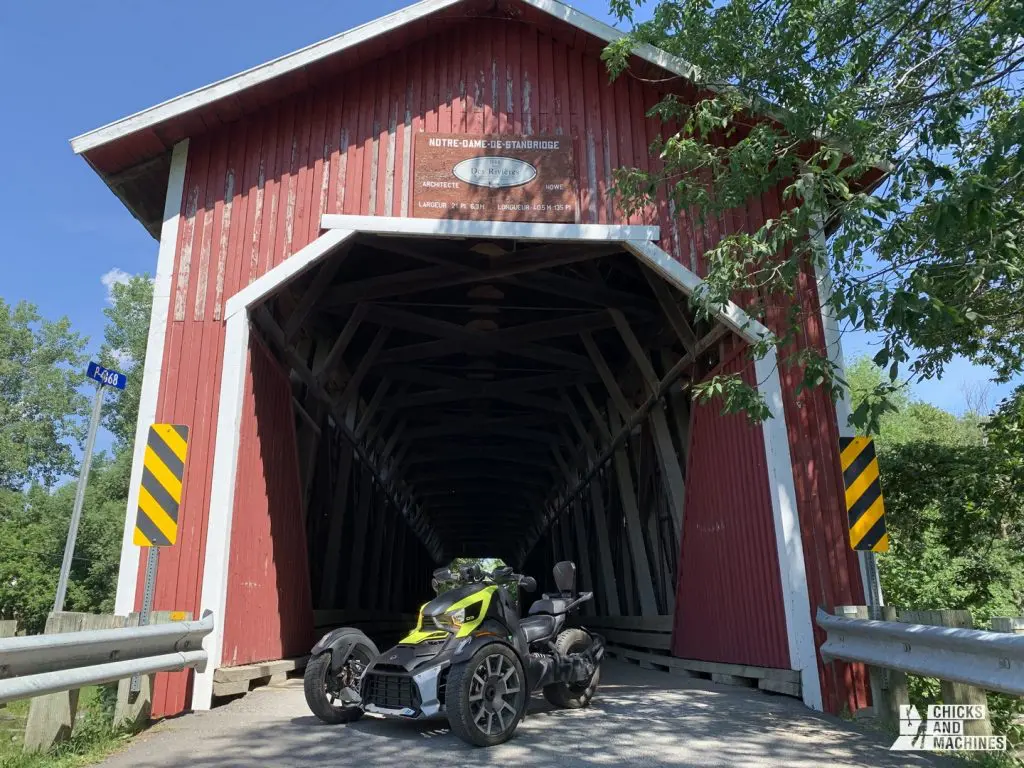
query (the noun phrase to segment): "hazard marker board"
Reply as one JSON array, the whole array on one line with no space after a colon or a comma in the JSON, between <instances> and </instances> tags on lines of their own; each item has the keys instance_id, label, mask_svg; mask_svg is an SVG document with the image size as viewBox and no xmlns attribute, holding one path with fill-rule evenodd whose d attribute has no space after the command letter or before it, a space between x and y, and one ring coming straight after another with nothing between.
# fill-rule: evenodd
<instances>
[{"instance_id":1,"label":"hazard marker board","mask_svg":"<svg viewBox=\"0 0 1024 768\"><path fill-rule=\"evenodd\" d=\"M886 528L877 457L872 439L868 437L840 437L841 456L846 504L848 514L851 549L861 551L888 552L889 540Z\"/></svg>"},{"instance_id":2,"label":"hazard marker board","mask_svg":"<svg viewBox=\"0 0 1024 768\"><path fill-rule=\"evenodd\" d=\"M174 545L177 539L178 519L188 441L189 428L183 425L165 424L153 424L148 434L133 543L140 546L159 547Z\"/></svg>"}]
</instances>

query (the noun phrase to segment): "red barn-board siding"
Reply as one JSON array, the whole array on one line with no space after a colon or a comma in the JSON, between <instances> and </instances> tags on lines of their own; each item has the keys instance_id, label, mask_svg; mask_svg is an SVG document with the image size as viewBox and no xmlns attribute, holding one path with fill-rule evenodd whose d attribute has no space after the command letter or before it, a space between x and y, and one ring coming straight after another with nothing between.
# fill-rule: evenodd
<instances>
[{"instance_id":1,"label":"red barn-board siding","mask_svg":"<svg viewBox=\"0 0 1024 768\"><path fill-rule=\"evenodd\" d=\"M224 620L224 667L304 655L313 644L313 623L304 525L302 517L299 471L290 384L281 367L260 341L254 338L250 343L249 364L242 418L234 518L231 539L228 594Z\"/></svg>"},{"instance_id":2,"label":"red barn-board siding","mask_svg":"<svg viewBox=\"0 0 1024 768\"><path fill-rule=\"evenodd\" d=\"M688 467L687 499L678 576L672 652L677 657L787 669L790 665L773 516L762 431L742 414L723 415L718 400L693 406ZM741 373L748 383L754 384L753 366L741 350L720 369L723 374Z\"/></svg>"},{"instance_id":3,"label":"red barn-board siding","mask_svg":"<svg viewBox=\"0 0 1024 768\"><path fill-rule=\"evenodd\" d=\"M190 469L185 476L178 545L162 552L155 608L199 611L224 334L223 307L231 296L316 238L321 213L378 214L412 213L411 175L414 132L539 132L544 125L573 139L581 223L624 223L612 200L612 171L618 163L647 163L647 146L660 128L644 114L664 92L630 77L610 84L594 38L527 10L518 22L481 18L444 21L427 37L401 29L402 46L381 42L372 49L384 58L346 57L303 75L301 86L281 80L281 99L222 125L215 123L190 139L157 418L191 426ZM662 247L686 265L696 265L702 252L728 227L715 221L698 231L691 212L674 212L663 195L652 210L629 220L662 225ZM807 558L822 558L807 569L816 574L845 569L827 578L851 582L850 557L836 553L834 530L845 518L833 506L807 506L806 492L799 498ZM159 676L154 705L156 715L175 714L187 706L186 676ZM730 227L753 226L763 214L753 208L730 217ZM830 531L829 547L810 546L808 532L825 525ZM261 472L258 455L239 463L239 472ZM247 525L248 510L238 508L232 529ZM791 443L811 439L808 433L791 431ZM475 79L484 72L482 108ZM812 585L812 607L823 592ZM824 459L834 445L819 447ZM527 22L544 18L541 28Z\"/></svg>"},{"instance_id":4,"label":"red barn-board siding","mask_svg":"<svg viewBox=\"0 0 1024 768\"><path fill-rule=\"evenodd\" d=\"M839 448L838 422L834 403L825 391L817 389L796 395L804 370L783 363L779 369L791 453L811 612L821 606L830 611L837 605L866 603L857 554L849 547ZM829 712L854 711L869 704L869 686L864 665L839 662L824 664L818 655L824 708ZM816 280L811 267L806 264L799 274L796 290L800 321L794 341L779 352L781 361L803 349L813 349L823 355L826 351ZM790 322L786 299L773 302L767 320L769 327L781 336L786 323ZM775 218L783 204L777 191L763 196L764 215ZM826 640L825 633L813 623L816 648Z\"/></svg>"}]
</instances>

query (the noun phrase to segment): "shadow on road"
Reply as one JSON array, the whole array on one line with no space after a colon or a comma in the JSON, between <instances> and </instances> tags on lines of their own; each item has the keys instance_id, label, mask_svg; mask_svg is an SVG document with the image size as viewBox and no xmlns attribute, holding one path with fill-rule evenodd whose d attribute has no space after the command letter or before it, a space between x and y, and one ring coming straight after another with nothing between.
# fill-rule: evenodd
<instances>
[{"instance_id":1,"label":"shadow on road","mask_svg":"<svg viewBox=\"0 0 1024 768\"><path fill-rule=\"evenodd\" d=\"M957 765L929 757L887 751L893 739L837 718L808 712L797 700L610 663L605 668L606 681L590 709L560 711L536 696L513 741L487 751L470 747L451 734L444 718L411 722L370 716L348 726L328 726L307 713L300 687L262 689L217 710L162 724L104 765L149 768L184 764L204 768L259 764L269 766L453 766L493 764L536 767L644 765L677 766L860 766Z\"/></svg>"}]
</instances>

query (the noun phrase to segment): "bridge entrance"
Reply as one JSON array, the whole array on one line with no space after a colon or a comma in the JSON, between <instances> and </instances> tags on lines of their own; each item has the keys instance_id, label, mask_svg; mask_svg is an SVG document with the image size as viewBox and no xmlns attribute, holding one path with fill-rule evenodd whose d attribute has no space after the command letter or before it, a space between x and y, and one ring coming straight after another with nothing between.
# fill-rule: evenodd
<instances>
[{"instance_id":1,"label":"bridge entrance","mask_svg":"<svg viewBox=\"0 0 1024 768\"><path fill-rule=\"evenodd\" d=\"M557 559L576 561L582 588L596 592L588 620L626 649L800 672L804 684L786 689L821 707L806 582L793 554L800 551L785 421L753 426L741 415L723 415L721 403L694 404L691 386L718 371L740 372L777 407L780 380L773 358L750 363L744 349L767 331L731 303L703 316L692 299L701 281L657 246L655 227L504 224L337 216L320 238L229 300L202 604L223 609L210 656L226 667L304 654L320 628L344 623L394 629L430 595L430 571L457 556L496 556L546 582ZM193 706L209 706L215 670L197 676ZM752 614L762 617L754 637L740 638Z\"/></svg>"}]
</instances>

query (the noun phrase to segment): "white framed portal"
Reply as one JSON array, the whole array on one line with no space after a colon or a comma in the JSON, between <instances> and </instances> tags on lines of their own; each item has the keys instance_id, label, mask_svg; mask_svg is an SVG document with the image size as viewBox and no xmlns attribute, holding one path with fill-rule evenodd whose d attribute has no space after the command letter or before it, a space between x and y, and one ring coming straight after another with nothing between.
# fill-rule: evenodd
<instances>
[{"instance_id":1,"label":"white framed portal","mask_svg":"<svg viewBox=\"0 0 1024 768\"><path fill-rule=\"evenodd\" d=\"M361 235L382 235L420 240L427 238L478 238L574 244L618 244L679 292L691 297L701 286L700 278L658 247L659 227L640 226L546 224L360 216L327 215L322 218L322 235L230 299L225 310L226 334L212 471L210 509L200 605L217 616L217 626L204 642L210 659L206 670L195 677L192 698L192 709L208 709L212 703L214 671L224 662L224 619L229 589L229 569L247 359L252 315L268 298ZM757 363L758 380L775 418L763 427L764 447L769 474L789 655L792 668L801 671L804 702L812 708L821 710L821 694L800 531L776 354L773 350ZM770 332L731 302L717 309L714 319L747 342L756 344ZM515 259L514 252L501 258Z\"/></svg>"}]
</instances>

